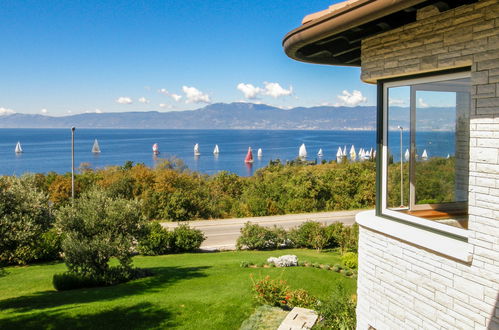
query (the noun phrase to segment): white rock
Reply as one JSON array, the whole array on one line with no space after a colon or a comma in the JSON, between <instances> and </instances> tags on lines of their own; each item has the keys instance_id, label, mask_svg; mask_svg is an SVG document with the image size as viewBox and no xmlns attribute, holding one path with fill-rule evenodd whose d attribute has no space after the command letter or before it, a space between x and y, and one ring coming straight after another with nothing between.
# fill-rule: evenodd
<instances>
[{"instance_id":1,"label":"white rock","mask_svg":"<svg viewBox=\"0 0 499 330\"><path fill-rule=\"evenodd\" d=\"M266 262L275 264L276 267L288 267L297 266L298 264L298 259L296 255L285 255L277 258L275 257L271 257L266 260L268 261Z\"/></svg>"}]
</instances>

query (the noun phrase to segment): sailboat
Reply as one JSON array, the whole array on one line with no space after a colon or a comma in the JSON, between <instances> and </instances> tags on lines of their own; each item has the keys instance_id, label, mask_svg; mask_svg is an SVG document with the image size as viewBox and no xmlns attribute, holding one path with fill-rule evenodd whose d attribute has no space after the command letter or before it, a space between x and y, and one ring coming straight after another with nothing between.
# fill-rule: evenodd
<instances>
[{"instance_id":1,"label":"sailboat","mask_svg":"<svg viewBox=\"0 0 499 330\"><path fill-rule=\"evenodd\" d=\"M15 153L23 153L23 150L19 141L18 141L15 148Z\"/></svg>"},{"instance_id":2,"label":"sailboat","mask_svg":"<svg viewBox=\"0 0 499 330\"><path fill-rule=\"evenodd\" d=\"M369 158L370 160L374 159L374 151L372 147L371 148L369 152Z\"/></svg>"},{"instance_id":3,"label":"sailboat","mask_svg":"<svg viewBox=\"0 0 499 330\"><path fill-rule=\"evenodd\" d=\"M159 151L159 147L157 143L154 143L152 147L153 153L154 155L158 155L160 153Z\"/></svg>"},{"instance_id":4,"label":"sailboat","mask_svg":"<svg viewBox=\"0 0 499 330\"><path fill-rule=\"evenodd\" d=\"M219 148L217 144L216 144L214 148L213 153L214 155L218 155L219 153Z\"/></svg>"},{"instance_id":5,"label":"sailboat","mask_svg":"<svg viewBox=\"0 0 499 330\"><path fill-rule=\"evenodd\" d=\"M94 142L92 149L92 153L99 153L101 152L100 147L98 143L97 139L95 139Z\"/></svg>"},{"instance_id":6,"label":"sailboat","mask_svg":"<svg viewBox=\"0 0 499 330\"><path fill-rule=\"evenodd\" d=\"M406 162L409 161L410 157L410 154L408 149L406 149L404 156Z\"/></svg>"},{"instance_id":7,"label":"sailboat","mask_svg":"<svg viewBox=\"0 0 499 330\"><path fill-rule=\"evenodd\" d=\"M343 153L341 147L339 147L337 152L336 157L337 163L341 163L343 160Z\"/></svg>"},{"instance_id":8,"label":"sailboat","mask_svg":"<svg viewBox=\"0 0 499 330\"><path fill-rule=\"evenodd\" d=\"M199 156L200 154L199 149L199 145L197 142L194 147L194 154L195 156Z\"/></svg>"},{"instance_id":9,"label":"sailboat","mask_svg":"<svg viewBox=\"0 0 499 330\"><path fill-rule=\"evenodd\" d=\"M318 157L323 157L323 152L322 148L320 148L317 154Z\"/></svg>"},{"instance_id":10,"label":"sailboat","mask_svg":"<svg viewBox=\"0 0 499 330\"><path fill-rule=\"evenodd\" d=\"M260 158L262 158L263 154L263 152L261 148L259 148L257 153L257 157Z\"/></svg>"},{"instance_id":11,"label":"sailboat","mask_svg":"<svg viewBox=\"0 0 499 330\"><path fill-rule=\"evenodd\" d=\"M299 149L299 157L301 158L305 158L307 157L307 153L305 144L303 142Z\"/></svg>"},{"instance_id":12,"label":"sailboat","mask_svg":"<svg viewBox=\"0 0 499 330\"><path fill-rule=\"evenodd\" d=\"M246 162L244 163L253 163L254 161L251 147L249 147L248 150L247 154L244 161Z\"/></svg>"},{"instance_id":13,"label":"sailboat","mask_svg":"<svg viewBox=\"0 0 499 330\"><path fill-rule=\"evenodd\" d=\"M422 160L426 160L428 159L428 155L426 150L425 148L421 156Z\"/></svg>"},{"instance_id":14,"label":"sailboat","mask_svg":"<svg viewBox=\"0 0 499 330\"><path fill-rule=\"evenodd\" d=\"M355 161L357 156L354 145L353 144L350 150L350 159L353 161Z\"/></svg>"}]
</instances>

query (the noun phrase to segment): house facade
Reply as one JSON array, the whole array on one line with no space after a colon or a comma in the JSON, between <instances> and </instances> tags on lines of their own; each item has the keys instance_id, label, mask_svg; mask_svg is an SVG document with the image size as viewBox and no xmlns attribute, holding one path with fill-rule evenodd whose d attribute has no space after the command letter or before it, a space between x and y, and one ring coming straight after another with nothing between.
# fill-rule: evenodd
<instances>
[{"instance_id":1,"label":"house facade","mask_svg":"<svg viewBox=\"0 0 499 330\"><path fill-rule=\"evenodd\" d=\"M322 64L360 66L362 81L377 85L377 209L358 214L357 221L360 226L357 322L357 329L403 329L408 328L441 329L499 329L499 0L460 1L390 0L350 0L305 17L302 25L285 36L283 43L287 55L297 60ZM447 154L438 154L439 150L447 150Z\"/></svg>"}]
</instances>

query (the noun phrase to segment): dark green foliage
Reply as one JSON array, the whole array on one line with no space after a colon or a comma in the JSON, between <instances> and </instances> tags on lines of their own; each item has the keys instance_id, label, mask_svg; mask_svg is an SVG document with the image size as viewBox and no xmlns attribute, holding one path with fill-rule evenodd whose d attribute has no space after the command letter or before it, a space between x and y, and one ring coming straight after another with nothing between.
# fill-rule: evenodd
<instances>
[{"instance_id":1,"label":"dark green foliage","mask_svg":"<svg viewBox=\"0 0 499 330\"><path fill-rule=\"evenodd\" d=\"M45 234L52 226L54 221L49 205L48 196L36 186L41 184L38 179L31 175L21 177L4 177L0 178L0 264L24 264L35 261L48 259L52 253L46 250L52 250L52 247L48 247L51 234Z\"/></svg>"},{"instance_id":2,"label":"dark green foliage","mask_svg":"<svg viewBox=\"0 0 499 330\"><path fill-rule=\"evenodd\" d=\"M291 230L289 234L289 238L291 241L293 246L298 247L307 248L311 248L321 250L329 245L329 239L326 234L325 226L317 222L311 221L307 221L296 228Z\"/></svg>"},{"instance_id":3,"label":"dark green foliage","mask_svg":"<svg viewBox=\"0 0 499 330\"><path fill-rule=\"evenodd\" d=\"M352 330L356 328L356 301L355 296L350 297L341 283L338 284L329 300L321 302L318 309L319 315L322 319L319 324L315 325L317 329L339 329Z\"/></svg>"},{"instance_id":4,"label":"dark green foliage","mask_svg":"<svg viewBox=\"0 0 499 330\"><path fill-rule=\"evenodd\" d=\"M166 254L171 251L171 247L173 244L174 239L173 234L166 229L161 226L158 222L149 222L145 227L144 234L140 237L138 241L137 250L140 254L145 255L161 255Z\"/></svg>"},{"instance_id":5,"label":"dark green foliage","mask_svg":"<svg viewBox=\"0 0 499 330\"><path fill-rule=\"evenodd\" d=\"M278 247L279 243L278 231L261 226L257 224L253 224L248 221L241 230L241 234L237 241L236 245L237 249L241 249L245 248L251 250L256 250L275 249ZM279 231L279 235L283 233Z\"/></svg>"},{"instance_id":6,"label":"dark green foliage","mask_svg":"<svg viewBox=\"0 0 499 330\"><path fill-rule=\"evenodd\" d=\"M181 224L172 231L169 231L156 222L152 222L147 225L144 233L139 239L137 249L140 254L147 255L161 255L169 253L189 252L198 249L205 239L204 234L199 230L192 228L185 224Z\"/></svg>"},{"instance_id":7,"label":"dark green foliage","mask_svg":"<svg viewBox=\"0 0 499 330\"><path fill-rule=\"evenodd\" d=\"M112 257L116 258L120 265L119 271L128 272L132 269L132 250L134 242L141 233L141 219L139 203L129 200L110 197L101 191L96 190L84 194L74 202L74 205L61 208L57 213L57 225L64 234L62 245L65 261L70 273L88 277L102 277L110 272L109 262Z\"/></svg>"},{"instance_id":8,"label":"dark green foliage","mask_svg":"<svg viewBox=\"0 0 499 330\"><path fill-rule=\"evenodd\" d=\"M184 252L193 251L199 248L202 243L205 239L204 234L200 230L192 228L185 224L181 224L173 230L173 238L172 240L173 244L171 247L172 252Z\"/></svg>"},{"instance_id":9,"label":"dark green foliage","mask_svg":"<svg viewBox=\"0 0 499 330\"><path fill-rule=\"evenodd\" d=\"M62 247L62 235L58 232L56 228L52 228L42 234L37 241L34 247L34 254L36 257L36 261L49 261L58 259L61 257Z\"/></svg>"},{"instance_id":10,"label":"dark green foliage","mask_svg":"<svg viewBox=\"0 0 499 330\"><path fill-rule=\"evenodd\" d=\"M59 291L70 290L84 288L88 288L100 286L109 286L152 275L152 274L149 270L136 268L134 269L124 269L120 266L110 267L105 274L91 276L67 272L59 274L55 274L53 277L52 283L55 289Z\"/></svg>"}]
</instances>

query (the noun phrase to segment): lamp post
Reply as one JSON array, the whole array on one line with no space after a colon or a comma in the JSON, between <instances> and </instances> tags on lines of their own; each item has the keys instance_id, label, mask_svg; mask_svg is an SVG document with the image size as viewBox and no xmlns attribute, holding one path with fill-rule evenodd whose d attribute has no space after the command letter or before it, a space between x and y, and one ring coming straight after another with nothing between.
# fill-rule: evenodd
<instances>
[{"instance_id":1,"label":"lamp post","mask_svg":"<svg viewBox=\"0 0 499 330\"><path fill-rule=\"evenodd\" d=\"M71 194L73 201L74 199L74 139L75 129L74 125L71 129L71 156L72 162L71 181Z\"/></svg>"},{"instance_id":2,"label":"lamp post","mask_svg":"<svg viewBox=\"0 0 499 330\"><path fill-rule=\"evenodd\" d=\"M400 131L400 187L401 201L400 206L403 206L403 162L403 127L399 125L398 128Z\"/></svg>"}]
</instances>

